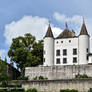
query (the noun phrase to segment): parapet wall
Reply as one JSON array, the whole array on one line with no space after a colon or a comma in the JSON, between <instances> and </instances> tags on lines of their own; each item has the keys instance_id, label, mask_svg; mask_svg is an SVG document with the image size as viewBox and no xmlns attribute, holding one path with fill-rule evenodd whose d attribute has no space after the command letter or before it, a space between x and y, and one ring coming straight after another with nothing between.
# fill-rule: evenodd
<instances>
[{"instance_id":1,"label":"parapet wall","mask_svg":"<svg viewBox=\"0 0 92 92\"><path fill-rule=\"evenodd\" d=\"M25 76L28 76L29 78L29 80L31 80L35 77L38 76L42 76L46 77L50 80L59 79L70 79L75 78L75 75L79 74L77 73L82 74L86 74L91 77L92 77L92 65L69 65L65 66L47 66L33 67L26 67L25 70Z\"/></svg>"}]
</instances>

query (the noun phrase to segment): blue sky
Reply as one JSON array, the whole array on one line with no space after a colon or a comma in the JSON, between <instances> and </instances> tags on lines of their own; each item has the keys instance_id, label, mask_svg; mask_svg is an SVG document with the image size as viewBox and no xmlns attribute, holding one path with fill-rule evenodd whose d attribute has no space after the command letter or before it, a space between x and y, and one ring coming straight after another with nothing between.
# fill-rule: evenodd
<instances>
[{"instance_id":1,"label":"blue sky","mask_svg":"<svg viewBox=\"0 0 92 92\"><path fill-rule=\"evenodd\" d=\"M87 27L88 31L90 34L91 37L92 35L92 15L92 0L0 0L0 55L3 60L6 55L7 58L7 51L8 51L11 44L11 42L12 38L17 37L17 36L25 34L27 32L29 32L37 37L37 39L41 39L43 38L46 31L48 24L49 19L51 22L52 29L55 36L57 36L65 27L65 22L67 22L69 26L70 29L74 28L73 29L75 30L76 34L78 34L81 28L83 17L84 17ZM92 45L91 46L92 48Z\"/></svg>"}]
</instances>

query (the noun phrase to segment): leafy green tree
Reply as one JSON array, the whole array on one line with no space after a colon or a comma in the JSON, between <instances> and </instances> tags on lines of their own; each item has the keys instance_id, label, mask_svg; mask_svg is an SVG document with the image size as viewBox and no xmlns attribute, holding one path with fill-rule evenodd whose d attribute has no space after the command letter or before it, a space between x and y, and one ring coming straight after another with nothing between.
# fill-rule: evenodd
<instances>
[{"instance_id":1,"label":"leafy green tree","mask_svg":"<svg viewBox=\"0 0 92 92\"><path fill-rule=\"evenodd\" d=\"M39 59L39 64L43 64L42 60L43 62L43 40L40 40L40 42L39 40L37 44L36 42L33 46L32 55L36 55L34 56L39 57L40 61Z\"/></svg>"},{"instance_id":2,"label":"leafy green tree","mask_svg":"<svg viewBox=\"0 0 92 92\"><path fill-rule=\"evenodd\" d=\"M25 34L24 36L20 36L16 38L15 37L12 41L12 43L8 52L8 56L9 56L12 63L16 63L17 66L21 71L23 75L24 71L25 67L34 66L38 66L36 65L42 64L43 58L42 54L43 56L43 41L42 40L37 42L35 37L33 36L29 33Z\"/></svg>"},{"instance_id":3,"label":"leafy green tree","mask_svg":"<svg viewBox=\"0 0 92 92\"><path fill-rule=\"evenodd\" d=\"M10 78L10 76L7 71L7 63L3 61L0 59L0 82L9 80Z\"/></svg>"}]
</instances>

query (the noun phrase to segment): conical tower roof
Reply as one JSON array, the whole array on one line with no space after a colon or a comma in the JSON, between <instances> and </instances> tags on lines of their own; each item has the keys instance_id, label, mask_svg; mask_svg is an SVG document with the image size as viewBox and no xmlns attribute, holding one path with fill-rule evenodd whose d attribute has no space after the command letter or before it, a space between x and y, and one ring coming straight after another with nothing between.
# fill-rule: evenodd
<instances>
[{"instance_id":1,"label":"conical tower roof","mask_svg":"<svg viewBox=\"0 0 92 92\"><path fill-rule=\"evenodd\" d=\"M80 35L88 35L87 29L85 23L84 19L83 22L80 33Z\"/></svg>"},{"instance_id":2,"label":"conical tower roof","mask_svg":"<svg viewBox=\"0 0 92 92\"><path fill-rule=\"evenodd\" d=\"M49 24L45 37L50 37L54 38L52 31L50 24Z\"/></svg>"}]
</instances>

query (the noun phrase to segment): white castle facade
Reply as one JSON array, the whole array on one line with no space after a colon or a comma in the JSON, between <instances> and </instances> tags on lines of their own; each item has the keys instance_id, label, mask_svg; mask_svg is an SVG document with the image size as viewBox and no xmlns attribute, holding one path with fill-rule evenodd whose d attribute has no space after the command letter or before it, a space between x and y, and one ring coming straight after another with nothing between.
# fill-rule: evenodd
<instances>
[{"instance_id":1,"label":"white castle facade","mask_svg":"<svg viewBox=\"0 0 92 92\"><path fill-rule=\"evenodd\" d=\"M48 28L48 29L44 38L44 52L43 59L44 57L44 62L43 66L53 66L68 65L79 65L88 64L92 64L92 54L90 52L90 37L87 31L87 30L84 20L81 28L80 33L77 37L75 34L74 30L70 31L68 28L67 24L66 23L66 28L58 37L54 38L51 27L50 28L50 24Z\"/></svg>"},{"instance_id":2,"label":"white castle facade","mask_svg":"<svg viewBox=\"0 0 92 92\"><path fill-rule=\"evenodd\" d=\"M25 70L25 76L28 76L29 80L31 80L36 77L38 76L42 76L46 77L50 80L63 79L68 79L75 78L75 75L80 74L85 74L92 77L92 53L90 53L90 37L87 31L86 26L84 21L83 23L80 32L78 36L76 36L74 31L73 30L71 31L69 30L67 24L65 30L58 36L55 38L54 38L50 25L49 25L48 29L44 38L44 52L43 57L44 59L43 66L31 67L26 67Z\"/></svg>"}]
</instances>

